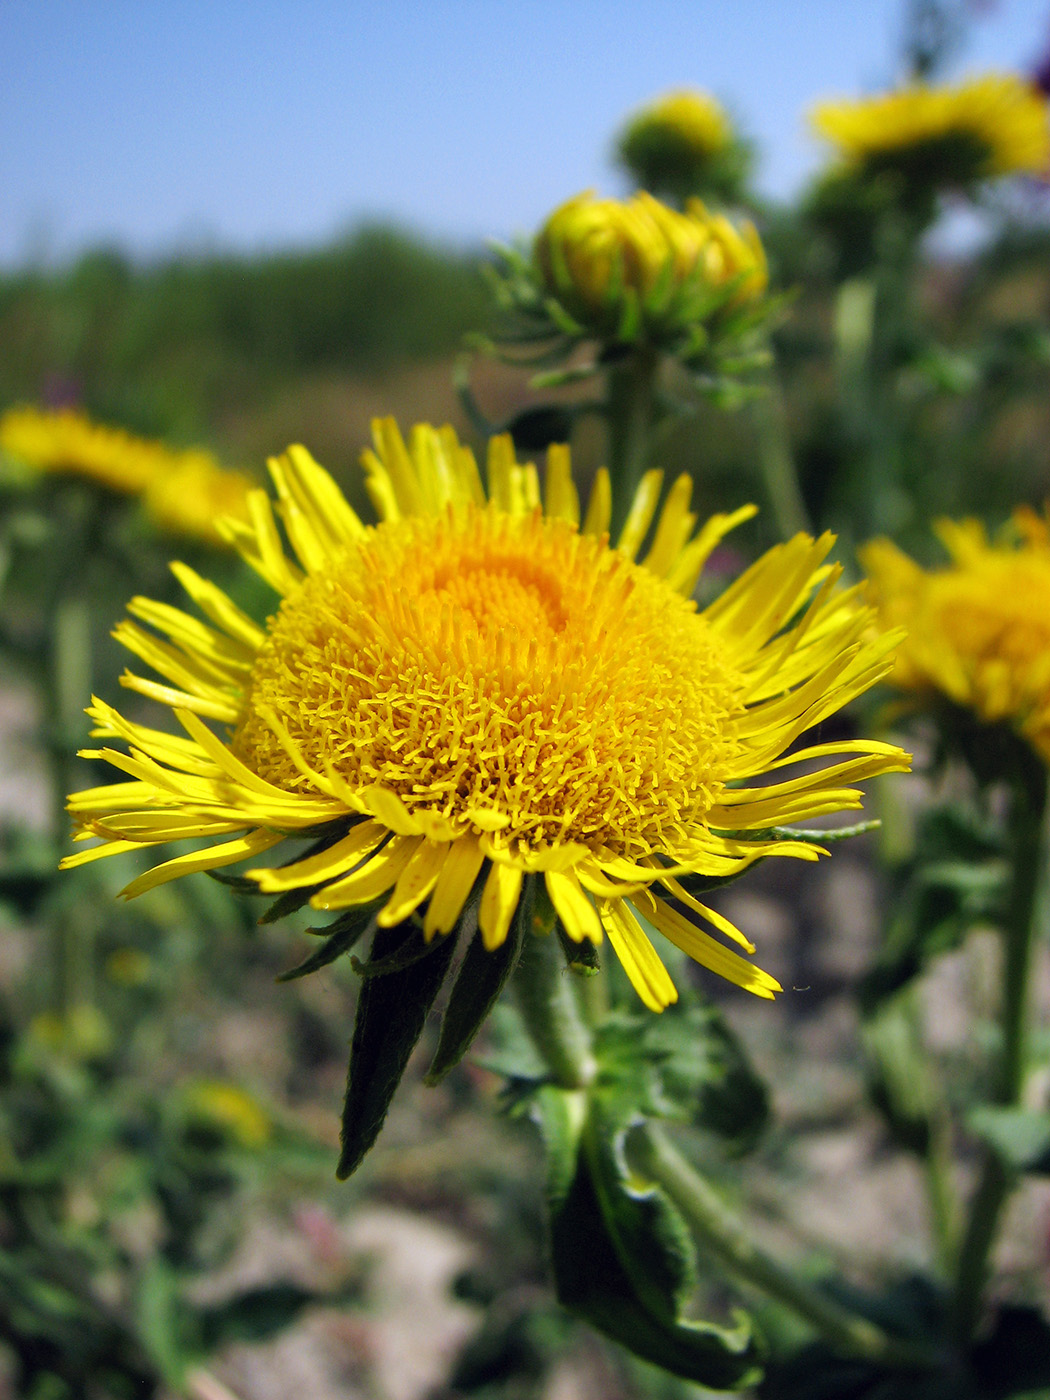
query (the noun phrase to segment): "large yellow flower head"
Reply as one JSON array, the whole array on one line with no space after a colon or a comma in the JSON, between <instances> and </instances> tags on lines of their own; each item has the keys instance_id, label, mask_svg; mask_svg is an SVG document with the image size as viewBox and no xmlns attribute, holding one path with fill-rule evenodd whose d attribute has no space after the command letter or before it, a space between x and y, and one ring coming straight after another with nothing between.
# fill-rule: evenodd
<instances>
[{"instance_id":1,"label":"large yellow flower head","mask_svg":"<svg viewBox=\"0 0 1050 1400\"><path fill-rule=\"evenodd\" d=\"M42 473L84 477L118 493L141 497L146 514L163 530L221 543L215 521L220 514L247 517L246 501L253 484L249 476L222 467L210 453L201 449L173 450L156 441L139 438L118 427L98 424L76 409L48 411L31 406L15 406L0 416L0 451Z\"/></svg>"},{"instance_id":2,"label":"large yellow flower head","mask_svg":"<svg viewBox=\"0 0 1050 1400\"><path fill-rule=\"evenodd\" d=\"M1008 724L1050 764L1050 521L1020 508L1002 538L990 541L982 524L975 520L938 522L936 529L952 560L947 567L925 571L886 539L873 540L860 553L869 576L871 593L886 627L906 626L909 635L899 650L891 681L923 704L945 699L974 713L984 724Z\"/></svg>"},{"instance_id":3,"label":"large yellow flower head","mask_svg":"<svg viewBox=\"0 0 1050 1400\"><path fill-rule=\"evenodd\" d=\"M1050 163L1050 124L1045 97L1032 85L1015 74L992 74L970 79L958 85L936 87L918 83L875 97L829 101L815 107L810 118L816 131L832 143L848 166L860 169L902 169L915 176L925 172L932 182L965 184L975 180L1014 173L1046 174Z\"/></svg>"},{"instance_id":4,"label":"large yellow flower head","mask_svg":"<svg viewBox=\"0 0 1050 1400\"><path fill-rule=\"evenodd\" d=\"M698 200L690 200L682 214L641 190L626 201L599 199L589 190L570 199L551 215L536 238L535 259L546 288L583 326L598 335L648 334L655 337L689 324L704 310L756 301L767 290L768 274L764 251L753 225L745 221L739 228L723 215L712 213Z\"/></svg>"},{"instance_id":5,"label":"large yellow flower head","mask_svg":"<svg viewBox=\"0 0 1050 1400\"><path fill-rule=\"evenodd\" d=\"M696 532L687 476L675 482L659 515L660 472L645 476L615 549L608 540L610 484L601 472L582 518L566 449L550 449L543 497L535 466L516 463L509 438L492 440L486 491L472 455L449 428L416 427L407 445L388 419L363 459L379 524L363 525L326 472L299 446L270 464L290 555L265 492L251 496L251 525L226 521L224 532L281 598L275 616L261 626L185 564L173 568L205 619L138 597L116 635L163 679L125 676L129 688L174 710L179 736L126 719L101 699L89 708L99 735L131 746L89 751L125 773L127 781L78 793L69 803L82 836L103 841L65 864L189 837L218 843L159 864L125 888L129 897L185 873L250 859L249 877L264 892L305 891L316 909L338 911L373 905L382 928L420 917L426 941L451 933L476 889L481 939L490 951L504 944L527 879L541 879L569 939L597 944L607 937L645 1004L659 1011L678 996L640 918L709 969L762 997L771 997L779 984L706 929L755 951L743 935L686 889L691 877L726 878L768 855L816 859L819 847L771 828L860 805L856 780L908 766L906 754L884 743L850 740L795 746L796 740L887 672L895 638L874 635L871 611L825 562L832 539L800 536L769 551L703 612L690 599L709 552L751 508L715 517ZM258 862L265 851L296 835L320 840L321 848L279 867Z\"/></svg>"}]
</instances>

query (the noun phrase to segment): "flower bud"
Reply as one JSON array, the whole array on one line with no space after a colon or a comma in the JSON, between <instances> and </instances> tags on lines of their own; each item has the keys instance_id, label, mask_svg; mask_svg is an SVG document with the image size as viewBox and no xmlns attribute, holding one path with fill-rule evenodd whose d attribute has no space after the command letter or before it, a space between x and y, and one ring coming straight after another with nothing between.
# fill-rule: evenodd
<instances>
[{"instance_id":1,"label":"flower bud","mask_svg":"<svg viewBox=\"0 0 1050 1400\"><path fill-rule=\"evenodd\" d=\"M617 161L641 187L682 202L692 194L715 195L732 199L740 196L748 174L752 155L750 147L736 136L724 109L711 94L689 90L673 91L630 117L616 142Z\"/></svg>"},{"instance_id":2,"label":"flower bud","mask_svg":"<svg viewBox=\"0 0 1050 1400\"><path fill-rule=\"evenodd\" d=\"M697 292L727 292L724 299L715 298L716 307L757 299L767 287L765 254L754 228L747 222L738 229L723 215L711 214L699 200L690 200L684 213L677 212L641 190L625 202L597 198L589 191L572 198L553 213L536 239L535 261L544 286L591 333L631 338L679 330L693 318ZM637 327L633 335L624 333L627 326Z\"/></svg>"}]
</instances>

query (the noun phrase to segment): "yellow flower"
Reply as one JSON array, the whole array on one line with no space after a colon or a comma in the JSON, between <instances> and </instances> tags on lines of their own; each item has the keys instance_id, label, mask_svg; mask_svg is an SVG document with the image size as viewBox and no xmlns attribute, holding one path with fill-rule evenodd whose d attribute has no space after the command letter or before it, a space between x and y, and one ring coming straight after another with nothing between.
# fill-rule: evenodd
<instances>
[{"instance_id":1,"label":"yellow flower","mask_svg":"<svg viewBox=\"0 0 1050 1400\"><path fill-rule=\"evenodd\" d=\"M220 543L215 523L217 515L234 515L247 519L246 498L253 484L247 475L222 468L210 453L200 449L172 451L161 443L136 437L120 428L98 424L77 410L43 411L31 406L9 408L0 419L0 451L42 472L86 477L113 491L141 497L148 514L161 529Z\"/></svg>"},{"instance_id":2,"label":"yellow flower","mask_svg":"<svg viewBox=\"0 0 1050 1400\"><path fill-rule=\"evenodd\" d=\"M719 102L709 93L692 90L678 90L669 93L643 108L629 120L621 140L621 149L628 159L631 151L641 147L647 151L657 143L669 152L678 151L680 158L706 158L723 150L732 142L733 134L727 115Z\"/></svg>"},{"instance_id":3,"label":"yellow flower","mask_svg":"<svg viewBox=\"0 0 1050 1400\"><path fill-rule=\"evenodd\" d=\"M759 298L766 289L768 276L764 250L752 224L745 222L738 229L723 215L710 213L699 200L690 200L681 214L641 190L625 202L598 198L590 191L574 196L552 214L537 237L534 256L546 287L582 324L611 331L623 320L625 300L638 308L645 328L658 331L690 317L697 295L725 289L734 304Z\"/></svg>"},{"instance_id":4,"label":"yellow flower","mask_svg":"<svg viewBox=\"0 0 1050 1400\"><path fill-rule=\"evenodd\" d=\"M214 544L225 543L216 523L223 517L248 518L248 496L254 486L252 479L243 473L221 467L206 452L186 451L174 455L170 469L152 479L143 492L142 497L146 513L162 531L203 539Z\"/></svg>"},{"instance_id":5,"label":"yellow flower","mask_svg":"<svg viewBox=\"0 0 1050 1400\"><path fill-rule=\"evenodd\" d=\"M129 780L76 793L69 802L81 837L103 840L64 865L184 838L219 838L218 844L161 863L125 888L128 898L183 874L253 859L249 875L265 893L310 889L313 908L335 911L375 903L380 926L395 926L420 911L426 940L452 932L476 883L480 933L489 950L505 942L526 878L539 877L570 939L610 942L645 1004L659 1011L678 996L638 916L713 972L765 998L779 983L699 926L697 919L753 953L745 936L686 890L678 877L729 877L767 855L816 859L817 847L769 828L859 806L856 780L907 766L907 755L884 743L853 739L791 748L799 737L887 672L895 638L874 635L871 612L825 562L832 538L798 537L769 551L703 612L690 600L705 561L722 536L754 509L714 517L696 533L688 477L679 477L657 517L662 474L650 471L640 485L616 549L609 545L610 481L601 471L582 519L566 448L550 449L543 502L536 467L516 463L509 437L490 443L487 493L472 455L450 430L418 425L406 446L393 420L382 420L363 462L380 523L367 527L302 446L270 463L290 558L265 492L252 495L250 525L225 521L223 532L282 599L274 618L259 626L216 587L181 563L172 568L207 621L138 597L117 637L164 679L124 677L129 688L174 710L181 736L126 719L101 699L92 703L95 734L131 746L87 751L119 769ZM257 860L283 839L328 836L324 849L276 867Z\"/></svg>"},{"instance_id":6,"label":"yellow flower","mask_svg":"<svg viewBox=\"0 0 1050 1400\"><path fill-rule=\"evenodd\" d=\"M885 538L872 541L860 552L873 596L886 627L907 627L908 637L899 650L891 681L920 700L943 696L989 723L1006 722L1050 763L1050 523L1024 507L1015 512L1010 529L999 541L990 541L980 521L939 521L935 529L951 557L951 565L925 572Z\"/></svg>"},{"instance_id":7,"label":"yellow flower","mask_svg":"<svg viewBox=\"0 0 1050 1400\"><path fill-rule=\"evenodd\" d=\"M1032 85L1014 74L987 74L948 88L917 84L874 97L821 103L812 112L813 127L836 147L846 162L853 167L888 167L918 156L925 160L932 175L941 173L960 182L1017 172L1044 175L1050 162L1050 129L1045 98Z\"/></svg>"},{"instance_id":8,"label":"yellow flower","mask_svg":"<svg viewBox=\"0 0 1050 1400\"><path fill-rule=\"evenodd\" d=\"M185 1109L189 1118L223 1134L238 1146L247 1149L255 1149L263 1146L271 1139L273 1126L270 1119L254 1098L232 1083L206 1080L195 1083L185 1095Z\"/></svg>"}]
</instances>

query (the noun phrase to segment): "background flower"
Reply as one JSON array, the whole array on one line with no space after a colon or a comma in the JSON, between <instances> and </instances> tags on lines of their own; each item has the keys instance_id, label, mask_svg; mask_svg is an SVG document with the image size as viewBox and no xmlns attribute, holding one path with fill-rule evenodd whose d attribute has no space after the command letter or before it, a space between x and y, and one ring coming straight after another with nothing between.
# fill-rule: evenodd
<instances>
[{"instance_id":1,"label":"background flower","mask_svg":"<svg viewBox=\"0 0 1050 1400\"><path fill-rule=\"evenodd\" d=\"M998 539L990 539L979 521L939 521L935 530L952 559L948 566L925 571L887 539L872 540L861 552L862 562L870 577L870 589L885 626L906 627L908 635L899 652L890 680L921 704L944 698L973 712L980 721L988 724L1007 723L1048 762L1050 758L1050 534L1047 519L1021 507Z\"/></svg>"},{"instance_id":2,"label":"background flower","mask_svg":"<svg viewBox=\"0 0 1050 1400\"><path fill-rule=\"evenodd\" d=\"M987 74L953 86L913 85L873 97L822 102L813 109L811 120L815 130L834 146L845 164L863 170L895 169L936 184L967 184L979 179L1015 173L1045 174L1050 163L1050 129L1045 98L1032 84L1014 74Z\"/></svg>"},{"instance_id":3,"label":"background flower","mask_svg":"<svg viewBox=\"0 0 1050 1400\"><path fill-rule=\"evenodd\" d=\"M616 156L635 184L683 203L691 195L734 200L742 195L751 164L751 149L739 139L722 105L709 92L688 89L673 91L642 108L627 121L616 142Z\"/></svg>"},{"instance_id":4,"label":"background flower","mask_svg":"<svg viewBox=\"0 0 1050 1400\"><path fill-rule=\"evenodd\" d=\"M115 492L141 497L147 514L161 530L203 539L214 544L223 542L215 524L218 515L246 517L246 498L254 483L246 474L224 468L211 453L202 449L173 450L159 442L140 438L120 428L96 423L78 409L47 411L26 405L9 408L0 418L0 450L20 462L45 474L82 477Z\"/></svg>"}]
</instances>

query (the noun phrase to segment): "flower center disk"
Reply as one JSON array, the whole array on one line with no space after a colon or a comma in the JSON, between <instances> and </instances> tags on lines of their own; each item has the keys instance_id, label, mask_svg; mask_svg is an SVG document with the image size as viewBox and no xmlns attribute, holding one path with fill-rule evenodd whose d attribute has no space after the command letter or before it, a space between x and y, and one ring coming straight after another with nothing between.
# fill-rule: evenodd
<instances>
[{"instance_id":1,"label":"flower center disk","mask_svg":"<svg viewBox=\"0 0 1050 1400\"><path fill-rule=\"evenodd\" d=\"M687 843L718 795L741 744L738 736L745 686L719 638L695 609L661 579L561 520L532 515L512 516L492 506L383 523L285 597L252 671L234 749L254 771L285 790L301 790L308 785L266 721L271 711L280 717L309 767L322 774L329 765L356 791L377 784L399 796L411 812L426 808L468 830L471 810L496 811L506 822L498 839L523 852L570 841L634 858Z\"/></svg>"}]
</instances>

